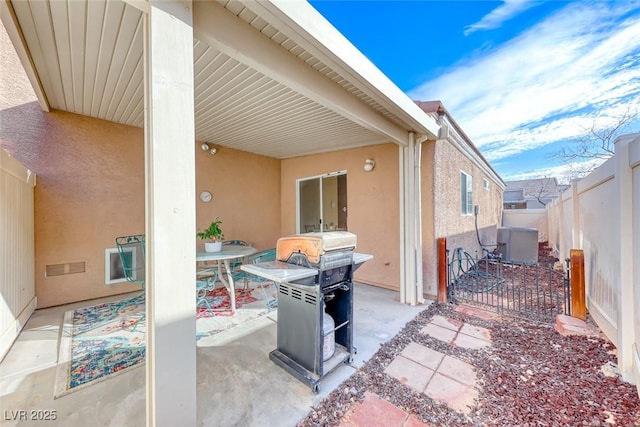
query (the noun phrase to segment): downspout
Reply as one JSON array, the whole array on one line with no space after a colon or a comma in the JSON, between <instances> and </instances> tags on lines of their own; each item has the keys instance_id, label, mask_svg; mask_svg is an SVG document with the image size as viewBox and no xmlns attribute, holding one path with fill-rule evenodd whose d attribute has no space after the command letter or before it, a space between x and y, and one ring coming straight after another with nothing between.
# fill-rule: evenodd
<instances>
[{"instance_id":1,"label":"downspout","mask_svg":"<svg viewBox=\"0 0 640 427\"><path fill-rule=\"evenodd\" d=\"M424 304L424 279L423 275L422 224L422 212L421 169L422 147L422 143L426 141L427 137L421 137L416 141L415 150L414 172L416 199L415 230L416 275L416 300L418 304Z\"/></svg>"},{"instance_id":2,"label":"downspout","mask_svg":"<svg viewBox=\"0 0 640 427\"><path fill-rule=\"evenodd\" d=\"M406 280L408 303L414 306L417 304L416 285L417 268L416 267L416 207L415 156L415 134L409 131L409 144L407 148L407 159L406 179L408 188L407 201L407 208L408 208L406 224L407 224L406 235L407 256L405 265L407 269Z\"/></svg>"}]
</instances>

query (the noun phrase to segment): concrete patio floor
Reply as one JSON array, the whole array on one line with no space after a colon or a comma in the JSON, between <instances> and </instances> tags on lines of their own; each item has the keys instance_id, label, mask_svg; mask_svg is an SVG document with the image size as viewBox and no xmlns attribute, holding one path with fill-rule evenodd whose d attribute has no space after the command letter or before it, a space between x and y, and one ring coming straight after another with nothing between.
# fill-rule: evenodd
<instances>
[{"instance_id":1,"label":"concrete patio floor","mask_svg":"<svg viewBox=\"0 0 640 427\"><path fill-rule=\"evenodd\" d=\"M273 363L267 355L276 347L276 333L277 311L257 319L247 324L199 341L197 351L197 424L204 426L292 426L305 417L309 410L366 362L377 350L382 343L390 339L409 321L429 305L413 307L399 303L399 293L356 283L354 294L354 345L357 349L352 365L342 365L321 380L318 394ZM34 313L10 351L0 365L0 397L3 414L2 425L41 425L42 421L27 421L11 420L9 411L30 410L56 411L56 421L48 421L46 425L77 426L145 426L145 368L139 367L54 400L53 393L61 323L66 310L124 298L119 296L39 310Z\"/></svg>"}]
</instances>

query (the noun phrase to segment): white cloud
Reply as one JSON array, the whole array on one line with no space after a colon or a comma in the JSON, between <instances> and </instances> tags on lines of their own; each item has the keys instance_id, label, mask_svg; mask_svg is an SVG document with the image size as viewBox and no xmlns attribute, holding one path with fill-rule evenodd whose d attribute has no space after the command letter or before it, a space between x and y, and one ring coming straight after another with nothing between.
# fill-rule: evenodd
<instances>
[{"instance_id":1,"label":"white cloud","mask_svg":"<svg viewBox=\"0 0 640 427\"><path fill-rule=\"evenodd\" d=\"M615 118L614 113L631 106L633 111L640 109L640 27L640 17L637 13L625 20L621 17L639 4L607 2L583 3L570 3L550 18L529 29L513 40L480 58L464 61L446 74L417 88L409 93L412 99L428 100L440 99L465 132L490 160L494 161L551 143L581 136L592 126L595 116L608 115Z\"/></svg>"},{"instance_id":2,"label":"white cloud","mask_svg":"<svg viewBox=\"0 0 640 427\"><path fill-rule=\"evenodd\" d=\"M505 22L533 6L540 3L535 3L525 0L504 0L503 4L499 6L486 15L478 22L470 25L465 28L464 34L467 35L479 30L488 30L498 28Z\"/></svg>"},{"instance_id":3,"label":"white cloud","mask_svg":"<svg viewBox=\"0 0 640 427\"><path fill-rule=\"evenodd\" d=\"M588 172L601 165L604 161L600 160L594 159L581 162L575 162L568 165L560 165L536 169L525 170L510 174L506 174L502 176L503 180L508 181L512 181L543 178L544 177L557 177L559 184L568 184L575 179L579 179Z\"/></svg>"}]
</instances>

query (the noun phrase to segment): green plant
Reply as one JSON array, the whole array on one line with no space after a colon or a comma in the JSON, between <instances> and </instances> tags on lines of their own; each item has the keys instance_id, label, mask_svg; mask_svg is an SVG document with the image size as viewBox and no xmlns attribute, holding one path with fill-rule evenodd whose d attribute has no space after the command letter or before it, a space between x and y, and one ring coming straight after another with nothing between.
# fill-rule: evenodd
<instances>
[{"instance_id":1,"label":"green plant","mask_svg":"<svg viewBox=\"0 0 640 427\"><path fill-rule=\"evenodd\" d=\"M220 226L222 222L217 216L209 226L209 227L202 231L197 232L197 237L203 240L208 241L216 242L224 240L224 235Z\"/></svg>"}]
</instances>

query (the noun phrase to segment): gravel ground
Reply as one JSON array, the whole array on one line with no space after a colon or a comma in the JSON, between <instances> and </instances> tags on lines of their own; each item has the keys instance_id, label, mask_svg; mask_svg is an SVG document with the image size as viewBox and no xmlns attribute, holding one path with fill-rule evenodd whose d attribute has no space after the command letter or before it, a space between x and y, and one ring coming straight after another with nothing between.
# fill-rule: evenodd
<instances>
[{"instance_id":1,"label":"gravel ground","mask_svg":"<svg viewBox=\"0 0 640 427\"><path fill-rule=\"evenodd\" d=\"M538 322L534 320L505 317L501 320L488 321L458 313L452 304L433 304L404 327L400 333L383 345L365 365L312 410L298 427L337 426L344 415L355 402L363 400L365 391L373 392L426 423L436 426L559 426L640 426L640 401L635 386L622 381L617 373L615 347L603 337L563 336L555 331L552 324ZM478 379L479 397L469 415L463 415L402 384L384 373L384 369L412 341L458 358L475 366ZM491 347L478 350L463 349L445 343L420 332L433 316L438 314L490 329L493 343Z\"/></svg>"}]
</instances>

